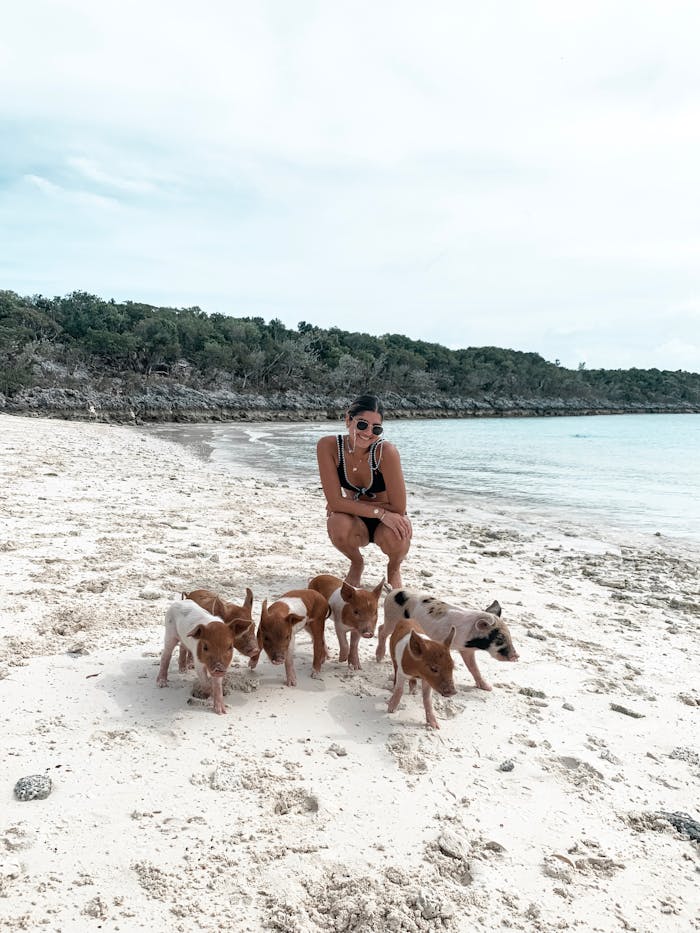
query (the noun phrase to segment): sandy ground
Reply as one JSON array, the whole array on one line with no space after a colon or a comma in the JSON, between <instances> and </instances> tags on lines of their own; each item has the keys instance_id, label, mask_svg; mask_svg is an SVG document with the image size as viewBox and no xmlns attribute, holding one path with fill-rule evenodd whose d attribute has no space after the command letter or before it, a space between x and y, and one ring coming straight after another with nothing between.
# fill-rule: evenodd
<instances>
[{"instance_id":1,"label":"sandy ground","mask_svg":"<svg viewBox=\"0 0 700 933\"><path fill-rule=\"evenodd\" d=\"M263 598L275 598L319 572L343 573L346 565L326 540L321 492L255 478L205 461L190 450L132 428L0 416L0 727L2 731L0 845L0 928L16 930L286 931L579 930L683 931L700 928L700 857L699 846L658 813L700 816L698 568L691 555L658 539L632 546L574 537L534 525L527 530L474 522L466 511L428 511L416 492L412 497L415 537L403 583L479 608L499 599L522 659L516 664L480 663L494 692L478 691L457 656L457 697L435 701L441 731L427 729L419 696L406 696L396 714L386 714L392 664L374 662L372 644L362 643L363 670L352 674L332 657L319 680L310 679L311 643L305 636L297 641L298 687L284 687L282 671L263 659L254 673L238 655L228 678L228 715L220 716L191 695L193 674L180 675L173 660L169 689L155 686L165 608L184 590L206 586L239 603L247 585L254 589L256 617ZM18 778L50 775L53 791L44 800L19 801L12 793ZM376 549L369 548L365 580L374 586L385 570Z\"/></svg>"}]
</instances>

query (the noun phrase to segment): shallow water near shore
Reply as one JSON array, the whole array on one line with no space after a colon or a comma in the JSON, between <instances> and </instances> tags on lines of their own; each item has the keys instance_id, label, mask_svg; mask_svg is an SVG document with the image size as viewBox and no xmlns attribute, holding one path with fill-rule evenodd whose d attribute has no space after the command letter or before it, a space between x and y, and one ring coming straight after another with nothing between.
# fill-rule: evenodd
<instances>
[{"instance_id":1,"label":"shallow water near shore","mask_svg":"<svg viewBox=\"0 0 700 933\"><path fill-rule=\"evenodd\" d=\"M386 420L386 437L400 449L408 491L420 501L429 495L433 508L462 508L497 522L533 523L541 520L583 540L595 532L623 538L655 536L681 544L700 544L700 415L626 415L581 417L425 420ZM302 422L167 426L152 429L160 435L184 443L235 469L317 483L315 444L321 435L342 431L342 422L314 423Z\"/></svg>"}]
</instances>

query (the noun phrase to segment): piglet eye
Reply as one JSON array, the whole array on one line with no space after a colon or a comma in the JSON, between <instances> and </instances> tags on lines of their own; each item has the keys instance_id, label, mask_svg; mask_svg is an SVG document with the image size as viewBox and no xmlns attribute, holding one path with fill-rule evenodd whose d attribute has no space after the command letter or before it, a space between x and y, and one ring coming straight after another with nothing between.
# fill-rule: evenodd
<instances>
[{"instance_id":1,"label":"piglet eye","mask_svg":"<svg viewBox=\"0 0 700 933\"><path fill-rule=\"evenodd\" d=\"M436 674L439 673L439 668L436 666L431 666L431 671Z\"/></svg>"},{"instance_id":2,"label":"piglet eye","mask_svg":"<svg viewBox=\"0 0 700 933\"><path fill-rule=\"evenodd\" d=\"M205 642L202 647L203 651L204 652L208 652L208 646Z\"/></svg>"}]
</instances>

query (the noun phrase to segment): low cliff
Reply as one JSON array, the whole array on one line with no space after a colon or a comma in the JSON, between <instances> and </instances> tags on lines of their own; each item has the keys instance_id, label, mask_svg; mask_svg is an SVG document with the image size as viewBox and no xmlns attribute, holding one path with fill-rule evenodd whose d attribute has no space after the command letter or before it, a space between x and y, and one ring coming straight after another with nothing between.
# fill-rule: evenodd
<instances>
[{"instance_id":1,"label":"low cliff","mask_svg":"<svg viewBox=\"0 0 700 933\"><path fill-rule=\"evenodd\" d=\"M122 423L333 420L341 417L350 399L346 397L329 397L287 391L265 394L246 394L223 390L204 391L173 382L164 382L133 390L116 389L107 391L86 385L78 387L29 388L7 398L0 394L0 411L15 414ZM433 418L549 416L636 413L676 413L697 412L699 408L688 405L671 405L659 403L620 404L604 399L574 399L506 397L464 398L427 393L423 395L406 397L390 394L383 398L387 414L393 418L428 417Z\"/></svg>"}]
</instances>

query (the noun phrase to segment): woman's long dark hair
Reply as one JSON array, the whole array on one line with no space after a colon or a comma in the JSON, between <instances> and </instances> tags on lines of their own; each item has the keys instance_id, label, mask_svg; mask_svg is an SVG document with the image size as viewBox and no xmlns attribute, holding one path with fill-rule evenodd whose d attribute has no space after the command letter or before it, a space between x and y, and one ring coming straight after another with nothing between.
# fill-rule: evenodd
<instances>
[{"instance_id":1,"label":"woman's long dark hair","mask_svg":"<svg viewBox=\"0 0 700 933\"><path fill-rule=\"evenodd\" d=\"M349 417L353 418L361 412L377 412L383 419L384 413L384 409L378 397L370 394L358 396L350 405L347 412Z\"/></svg>"}]
</instances>

